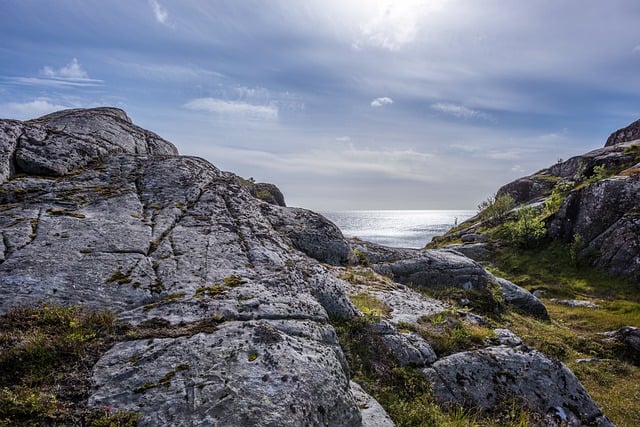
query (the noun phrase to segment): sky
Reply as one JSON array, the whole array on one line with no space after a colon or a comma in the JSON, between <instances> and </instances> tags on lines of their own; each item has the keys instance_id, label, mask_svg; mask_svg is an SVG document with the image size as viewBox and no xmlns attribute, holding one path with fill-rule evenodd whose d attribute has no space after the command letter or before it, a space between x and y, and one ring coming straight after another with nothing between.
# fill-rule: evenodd
<instances>
[{"instance_id":1,"label":"sky","mask_svg":"<svg viewBox=\"0 0 640 427\"><path fill-rule=\"evenodd\" d=\"M402 0L0 0L0 117L25 120L66 108L113 106L124 109L135 123L172 141L182 154L203 157L218 167L245 177L278 185L290 205L321 211L371 209L473 209L506 183L567 158L602 146L610 133L640 118L640 0Z\"/></svg>"}]
</instances>

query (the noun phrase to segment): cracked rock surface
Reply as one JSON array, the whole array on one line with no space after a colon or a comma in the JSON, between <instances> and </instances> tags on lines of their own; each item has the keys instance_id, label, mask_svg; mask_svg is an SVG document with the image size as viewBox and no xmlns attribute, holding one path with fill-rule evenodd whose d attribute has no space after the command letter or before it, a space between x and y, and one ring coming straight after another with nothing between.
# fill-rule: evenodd
<instances>
[{"instance_id":1,"label":"cracked rock surface","mask_svg":"<svg viewBox=\"0 0 640 427\"><path fill-rule=\"evenodd\" d=\"M139 425L240 426L393 426L381 405L350 380L350 370L331 322L363 316L348 296L367 291L390 308L389 316L372 327L401 365L423 370L440 392L442 402L459 402L466 390L478 390L491 373L467 375L463 391L446 376L462 367L457 360L474 360L518 374L523 366L543 365L557 394L577 392L570 414L585 423L600 414L591 399L580 391L571 372L538 353L511 349L484 349L475 356L457 353L439 360L428 343L414 332L402 332L396 325L446 310L448 304L425 297L407 284L420 288L433 283L457 287L482 287L500 281L456 251L408 251L346 241L337 227L315 212L265 203L252 195L252 190L232 173L224 172L202 159L178 155L175 147L155 134L135 126L123 111L109 107L87 110L68 110L26 122L0 120L0 314L13 307L43 302L66 305L78 304L115 313L119 320L154 332L153 336L136 337L135 333L106 352L94 367L90 406L136 411L140 416ZM335 272L357 261L353 248L366 252L374 269L389 279L374 289L342 281ZM565 403L547 395L549 383L528 383L537 409ZM514 386L495 387L496 396L521 392ZM523 296L514 288L514 302Z\"/></svg>"}]
</instances>

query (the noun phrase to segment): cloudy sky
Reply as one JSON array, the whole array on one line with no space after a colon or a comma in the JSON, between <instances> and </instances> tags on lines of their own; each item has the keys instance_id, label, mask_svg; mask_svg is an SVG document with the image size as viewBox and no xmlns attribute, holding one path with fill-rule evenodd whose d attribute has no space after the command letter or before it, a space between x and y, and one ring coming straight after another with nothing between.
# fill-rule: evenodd
<instances>
[{"instance_id":1,"label":"cloudy sky","mask_svg":"<svg viewBox=\"0 0 640 427\"><path fill-rule=\"evenodd\" d=\"M222 169L276 184L284 191L288 204L317 210L362 209L473 209L504 183L603 144L608 134L640 117L640 2L636 0L395 0L55 0L0 0L0 118L31 119L58 109L110 105L125 109L134 122L174 142L182 154L202 156Z\"/></svg>"}]
</instances>

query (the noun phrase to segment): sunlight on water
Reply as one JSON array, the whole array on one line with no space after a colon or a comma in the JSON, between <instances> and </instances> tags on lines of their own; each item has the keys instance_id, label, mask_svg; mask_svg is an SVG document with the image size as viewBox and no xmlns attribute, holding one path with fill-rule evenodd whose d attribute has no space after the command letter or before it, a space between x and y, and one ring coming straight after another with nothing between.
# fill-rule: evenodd
<instances>
[{"instance_id":1,"label":"sunlight on water","mask_svg":"<svg viewBox=\"0 0 640 427\"><path fill-rule=\"evenodd\" d=\"M421 248L431 241L434 236L441 235L456 224L461 222L475 215L477 211L467 210L378 210L374 211L354 211L320 212L337 225L346 237L356 237L372 242L394 247Z\"/></svg>"}]
</instances>

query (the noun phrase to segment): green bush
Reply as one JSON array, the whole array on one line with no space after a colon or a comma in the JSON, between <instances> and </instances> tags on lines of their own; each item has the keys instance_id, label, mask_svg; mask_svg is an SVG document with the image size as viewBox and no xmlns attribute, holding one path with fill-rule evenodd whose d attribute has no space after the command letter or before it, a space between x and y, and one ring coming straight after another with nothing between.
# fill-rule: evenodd
<instances>
[{"instance_id":1,"label":"green bush","mask_svg":"<svg viewBox=\"0 0 640 427\"><path fill-rule=\"evenodd\" d=\"M515 206L515 201L511 195L507 194L499 195L495 194L479 204L478 209L480 212L483 219L493 225L497 225L504 221L508 216L510 212Z\"/></svg>"},{"instance_id":2,"label":"green bush","mask_svg":"<svg viewBox=\"0 0 640 427\"><path fill-rule=\"evenodd\" d=\"M546 226L537 209L531 206L527 206L520 208L517 212L517 220L505 224L512 243L524 248L531 248L537 246L547 233Z\"/></svg>"}]
</instances>

